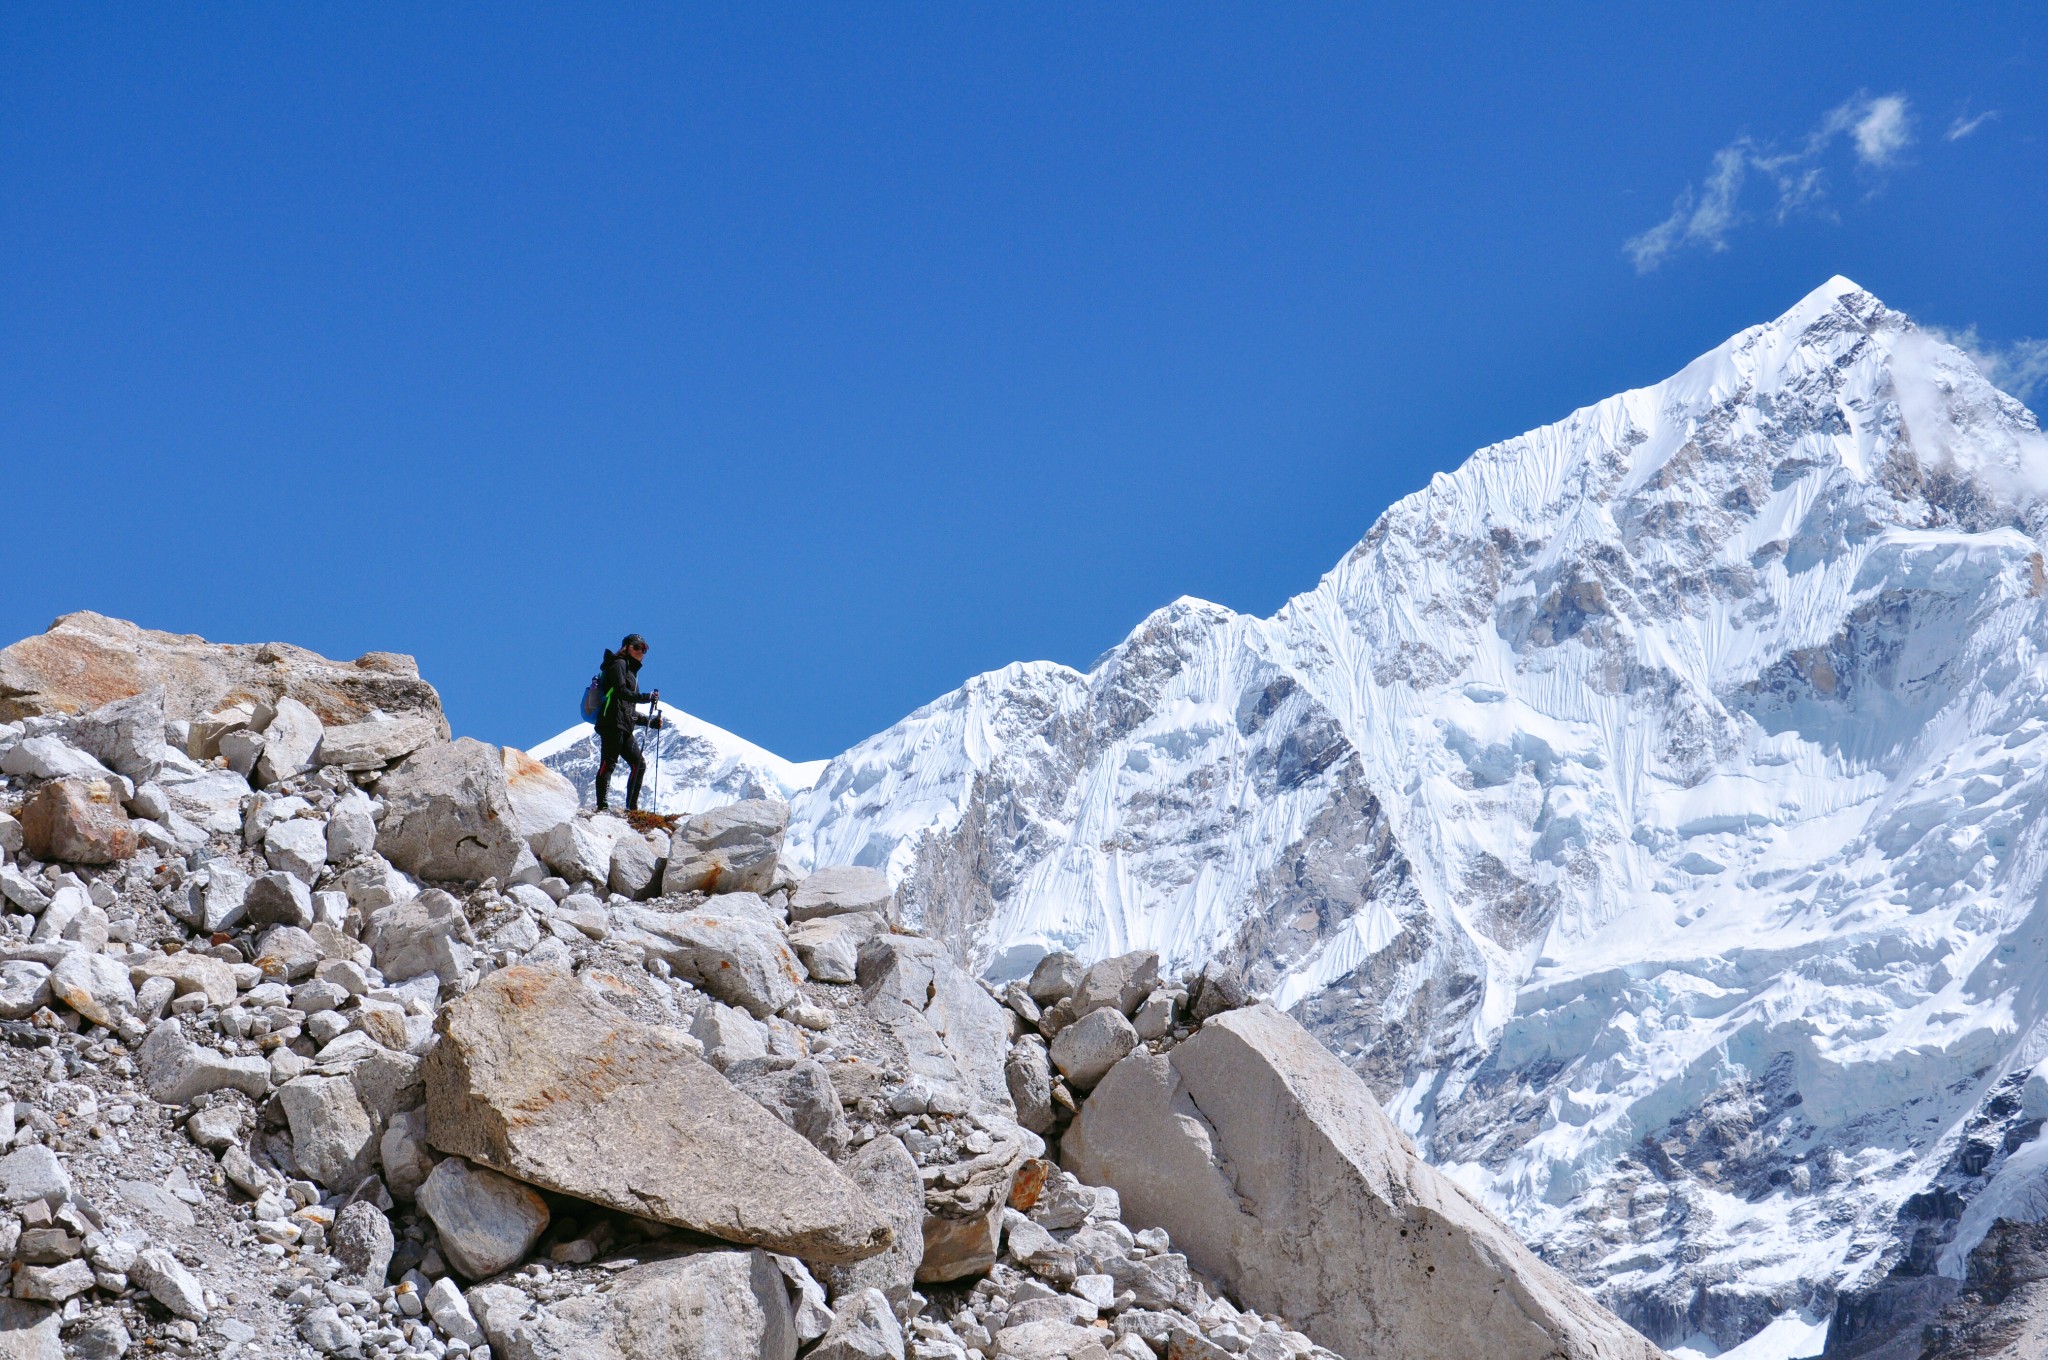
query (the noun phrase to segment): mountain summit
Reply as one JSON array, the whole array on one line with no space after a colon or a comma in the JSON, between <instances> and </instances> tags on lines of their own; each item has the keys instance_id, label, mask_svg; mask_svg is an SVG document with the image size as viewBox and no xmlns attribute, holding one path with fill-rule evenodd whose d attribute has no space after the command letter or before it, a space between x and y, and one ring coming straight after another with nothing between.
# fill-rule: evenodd
<instances>
[{"instance_id":1,"label":"mountain summit","mask_svg":"<svg viewBox=\"0 0 2048 1360\"><path fill-rule=\"evenodd\" d=\"M1670 377L1488 449L1391 507L1325 579L1265 620L1188 598L1159 609L1088 671L1032 662L981 675L829 762L792 800L789 846L800 862L885 868L909 917L994 978L1018 977L1051 948L1093 957L1156 948L1172 969L1223 956L1362 1074L1423 1149L1654 1341L1712 1352L1758 1336L1759 1355L1811 1354L1838 1304L1905 1277L1955 1281L1991 1224L2048 1198L2020 1082L2048 1050L2043 804L2048 801L2048 576L2042 554L2048 447L2033 416L1946 346L1846 279L1834 278L1773 323L1746 330Z\"/></svg>"}]
</instances>

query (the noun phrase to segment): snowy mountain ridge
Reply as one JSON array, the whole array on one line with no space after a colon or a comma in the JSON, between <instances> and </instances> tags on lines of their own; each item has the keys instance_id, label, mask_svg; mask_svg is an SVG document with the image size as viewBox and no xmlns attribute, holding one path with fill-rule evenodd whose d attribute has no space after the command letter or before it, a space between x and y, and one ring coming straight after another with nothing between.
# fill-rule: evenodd
<instances>
[{"instance_id":1,"label":"snowy mountain ridge","mask_svg":"<svg viewBox=\"0 0 2048 1360\"><path fill-rule=\"evenodd\" d=\"M2032 415L1872 296L1839 278L1673 375L1487 449L1393 506L1324 580L1264 621L1188 598L1158 610L1088 672L1033 662L982 675L824 765L807 788L786 777L798 860L886 866L909 913L995 977L1014 976L1049 947L1095 956L1154 947L1176 968L1227 955L1367 1077L1420 1145L1654 1340L1709 1355L1747 1341L1744 1358L1807 1353L1838 1302L1902 1272L1958 1277L1988 1212L2048 1199L2014 1091L2048 1046L2042 810L2048 799L2043 537L2048 448Z\"/></svg>"}]
</instances>

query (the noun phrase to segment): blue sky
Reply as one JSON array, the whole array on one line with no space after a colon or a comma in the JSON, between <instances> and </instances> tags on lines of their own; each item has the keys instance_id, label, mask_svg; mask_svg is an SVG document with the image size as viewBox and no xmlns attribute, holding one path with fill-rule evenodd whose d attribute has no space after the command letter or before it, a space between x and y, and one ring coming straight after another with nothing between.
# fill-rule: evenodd
<instances>
[{"instance_id":1,"label":"blue sky","mask_svg":"<svg viewBox=\"0 0 2048 1360\"><path fill-rule=\"evenodd\" d=\"M1262 614L1316 581L1393 501L1482 446L1669 371L1839 272L1981 346L2017 386L2045 377L2048 323L2048 19L2037 4L1728 6L1432 7L1406 15L1335 6L524 7L447 6L6 6L0 37L0 638L21 637L80 607L225 640L285 639L342 657L377 648L415 652L462 732L527 745L561 728L603 645L636 628L654 641L646 675L679 704L796 759L831 754L981 670L1035 656L1082 665L1183 592Z\"/></svg>"}]
</instances>

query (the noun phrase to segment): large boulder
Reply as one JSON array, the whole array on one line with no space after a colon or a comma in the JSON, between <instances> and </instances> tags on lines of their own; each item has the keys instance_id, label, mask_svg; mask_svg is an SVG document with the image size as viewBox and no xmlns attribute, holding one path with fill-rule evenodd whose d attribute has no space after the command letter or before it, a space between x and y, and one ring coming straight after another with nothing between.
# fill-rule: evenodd
<instances>
[{"instance_id":1,"label":"large boulder","mask_svg":"<svg viewBox=\"0 0 2048 1360\"><path fill-rule=\"evenodd\" d=\"M782 1273L767 1252L757 1251L703 1251L637 1265L618 1274L602 1292L573 1298L538 1311L532 1318L502 1322L494 1315L483 1318L495 1352L511 1360L651 1360L655 1357L702 1357L709 1360L793 1360L800 1341Z\"/></svg>"},{"instance_id":2,"label":"large boulder","mask_svg":"<svg viewBox=\"0 0 2048 1360\"><path fill-rule=\"evenodd\" d=\"M59 1310L34 1302L0 1297L0 1356L7 1360L64 1360L65 1350L59 1334L64 1318Z\"/></svg>"},{"instance_id":3,"label":"large boulder","mask_svg":"<svg viewBox=\"0 0 2048 1360\"><path fill-rule=\"evenodd\" d=\"M303 772L312 766L314 754L322 739L322 723L313 709L286 694L267 707L269 722L261 728L265 744L254 768L258 783L267 785L283 781Z\"/></svg>"},{"instance_id":4,"label":"large boulder","mask_svg":"<svg viewBox=\"0 0 2048 1360\"><path fill-rule=\"evenodd\" d=\"M602 885L608 881L614 844L631 829L620 819L604 815L591 817L574 816L533 835L529 844L538 858L572 884L581 882Z\"/></svg>"},{"instance_id":5,"label":"large boulder","mask_svg":"<svg viewBox=\"0 0 2048 1360\"><path fill-rule=\"evenodd\" d=\"M800 882L790 898L790 917L797 922L852 913L874 913L886 916L893 902L894 894L885 875L879 870L862 866L832 866L818 869Z\"/></svg>"},{"instance_id":6,"label":"large boulder","mask_svg":"<svg viewBox=\"0 0 2048 1360\"><path fill-rule=\"evenodd\" d=\"M108 864L134 856L140 844L138 833L122 806L117 788L106 779L63 779L42 786L19 810L25 852L35 859L76 864Z\"/></svg>"},{"instance_id":7,"label":"large boulder","mask_svg":"<svg viewBox=\"0 0 2048 1360\"><path fill-rule=\"evenodd\" d=\"M506 877L518 858L522 842L499 754L493 747L468 737L434 745L414 753L381 780L377 788L387 807L377 838L377 852L403 871L429 880L462 881Z\"/></svg>"},{"instance_id":8,"label":"large boulder","mask_svg":"<svg viewBox=\"0 0 2048 1360\"><path fill-rule=\"evenodd\" d=\"M851 1296L867 1288L879 1288L892 1304L907 1306L923 1259L924 1188L919 1166L900 1139L886 1133L861 1146L845 1161L843 1169L890 1222L896 1239L887 1251L855 1263L821 1267L819 1274L835 1298Z\"/></svg>"},{"instance_id":9,"label":"large boulder","mask_svg":"<svg viewBox=\"0 0 2048 1360\"><path fill-rule=\"evenodd\" d=\"M362 722L325 727L314 757L316 764L356 772L378 770L439 739L442 734L430 720L422 717L379 718Z\"/></svg>"},{"instance_id":10,"label":"large boulder","mask_svg":"<svg viewBox=\"0 0 2048 1360\"><path fill-rule=\"evenodd\" d=\"M1110 1007L1099 1007L1058 1032L1050 1047L1050 1058L1073 1087L1084 1090L1092 1088L1111 1068L1137 1045L1138 1037L1132 1023L1119 1011Z\"/></svg>"},{"instance_id":11,"label":"large boulder","mask_svg":"<svg viewBox=\"0 0 2048 1360\"><path fill-rule=\"evenodd\" d=\"M578 790L569 779L520 750L508 746L501 749L501 761L519 833L530 842L565 825L574 817L579 805Z\"/></svg>"},{"instance_id":12,"label":"large boulder","mask_svg":"<svg viewBox=\"0 0 2048 1360\"><path fill-rule=\"evenodd\" d=\"M688 819L675 833L662 889L663 893L705 892L714 894L736 892L766 893L772 887L789 814L788 805L772 800L746 800L717 808Z\"/></svg>"},{"instance_id":13,"label":"large boulder","mask_svg":"<svg viewBox=\"0 0 2048 1360\"><path fill-rule=\"evenodd\" d=\"M804 1138L742 1094L692 1051L691 1041L678 1030L639 1023L605 1002L581 982L557 972L520 966L497 971L443 1010L437 1025L440 1038L422 1065L432 1145L537 1186L731 1241L825 1263L863 1259L887 1249L893 1237L887 1222L865 1196Z\"/></svg>"},{"instance_id":14,"label":"large boulder","mask_svg":"<svg viewBox=\"0 0 2048 1360\"><path fill-rule=\"evenodd\" d=\"M821 916L797 923L787 933L787 941L813 980L837 983L851 983L857 980L859 952L866 941L889 930L883 916L868 911L835 916Z\"/></svg>"},{"instance_id":15,"label":"large boulder","mask_svg":"<svg viewBox=\"0 0 2048 1360\"><path fill-rule=\"evenodd\" d=\"M1010 1013L954 962L939 942L921 937L877 934L862 945L856 979L865 991L866 1007L875 1022L903 1046L911 1074L932 1093L950 1093L962 1102L960 1113L971 1107L1012 1119L1015 1114L1003 1068L1010 1040Z\"/></svg>"},{"instance_id":16,"label":"large boulder","mask_svg":"<svg viewBox=\"0 0 2048 1360\"><path fill-rule=\"evenodd\" d=\"M617 911L621 938L637 943L646 953L666 960L674 973L730 1005L743 1008L763 1020L797 1000L806 973L778 930L745 907L761 900L737 894L738 908L722 900L688 912L672 912L651 908L628 908Z\"/></svg>"},{"instance_id":17,"label":"large boulder","mask_svg":"<svg viewBox=\"0 0 2048 1360\"><path fill-rule=\"evenodd\" d=\"M1367 1087L1292 1019L1262 1004L1222 1014L1165 1055L1134 1051L1105 1076L1062 1141L1062 1161L1082 1181L1116 1188L1130 1225L1165 1228L1193 1267L1211 1274L1248 1305L1278 1316L1346 1357L1399 1356L1413 1360L1648 1360L1661 1352L1537 1258L1456 1183L1423 1161L1378 1106Z\"/></svg>"},{"instance_id":18,"label":"large boulder","mask_svg":"<svg viewBox=\"0 0 2048 1360\"><path fill-rule=\"evenodd\" d=\"M165 702L163 686L152 686L142 692L104 704L72 721L67 728L72 744L138 784L154 779L167 756Z\"/></svg>"},{"instance_id":19,"label":"large boulder","mask_svg":"<svg viewBox=\"0 0 2048 1360\"><path fill-rule=\"evenodd\" d=\"M233 705L238 700L272 699L287 695L306 705L328 726L362 722L378 714L419 716L431 722L438 737L449 733L438 695L420 676L411 657L385 652L370 652L352 662L337 662L288 644L215 644L198 637L143 629L132 623L83 611L58 618L47 632L0 649L0 722L38 714L79 714L162 685L166 721L190 721Z\"/></svg>"},{"instance_id":20,"label":"large boulder","mask_svg":"<svg viewBox=\"0 0 2048 1360\"><path fill-rule=\"evenodd\" d=\"M475 1167L459 1156L440 1161L417 1190L417 1202L434 1223L445 1254L458 1271L472 1279L488 1278L518 1263L551 1222L546 1202L532 1187L486 1168Z\"/></svg>"},{"instance_id":21,"label":"large boulder","mask_svg":"<svg viewBox=\"0 0 2048 1360\"><path fill-rule=\"evenodd\" d=\"M372 948L375 965L389 979L404 979L430 973L452 982L472 964L474 935L459 901L444 891L431 889L406 900L378 909L371 917L364 941Z\"/></svg>"}]
</instances>

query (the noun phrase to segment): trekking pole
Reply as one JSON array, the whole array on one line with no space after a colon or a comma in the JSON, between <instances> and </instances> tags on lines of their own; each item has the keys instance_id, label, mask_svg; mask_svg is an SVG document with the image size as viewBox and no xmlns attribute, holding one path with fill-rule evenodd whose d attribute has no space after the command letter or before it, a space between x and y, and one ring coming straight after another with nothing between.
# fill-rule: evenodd
<instances>
[{"instance_id":1,"label":"trekking pole","mask_svg":"<svg viewBox=\"0 0 2048 1360\"><path fill-rule=\"evenodd\" d=\"M654 715L656 720L655 759L653 809L656 815L660 816L661 791L660 772L662 747L665 734L659 697L659 689L654 690Z\"/></svg>"}]
</instances>

